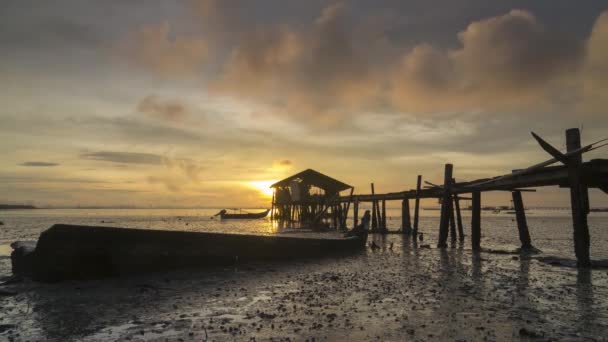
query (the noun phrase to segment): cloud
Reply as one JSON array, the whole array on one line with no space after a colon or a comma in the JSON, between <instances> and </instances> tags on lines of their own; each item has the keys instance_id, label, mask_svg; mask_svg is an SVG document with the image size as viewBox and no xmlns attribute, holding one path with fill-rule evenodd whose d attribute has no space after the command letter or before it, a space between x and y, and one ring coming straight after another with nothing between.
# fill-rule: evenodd
<instances>
[{"instance_id":1,"label":"cloud","mask_svg":"<svg viewBox=\"0 0 608 342\"><path fill-rule=\"evenodd\" d=\"M52 167L57 166L60 164L56 163L47 162L35 161L29 161L19 164L20 166L31 167Z\"/></svg>"},{"instance_id":2,"label":"cloud","mask_svg":"<svg viewBox=\"0 0 608 342\"><path fill-rule=\"evenodd\" d=\"M175 169L181 171L190 181L194 182L198 182L200 178L201 173L205 168L196 162L189 159L179 158L164 158L164 164L167 168L171 170Z\"/></svg>"},{"instance_id":3,"label":"cloud","mask_svg":"<svg viewBox=\"0 0 608 342\"><path fill-rule=\"evenodd\" d=\"M259 27L245 34L234 47L221 75L210 87L211 91L264 105L269 112L308 125L334 127L345 124L351 116L377 111L401 112L409 116L423 117L430 114L477 113L487 117L509 113L551 113L555 115L599 113L608 103L604 94L608 87L608 23L608 13L597 19L590 37L572 36L553 27L547 27L529 11L515 9L504 14L471 22L456 36L459 46L451 49L423 43L410 48L393 45L370 53L361 48L361 37L374 36L352 23L346 6L338 3L325 8L307 30L297 30L284 26ZM388 56L399 49L406 50L394 64ZM386 27L384 31L376 32L379 41L386 43Z\"/></svg>"},{"instance_id":4,"label":"cloud","mask_svg":"<svg viewBox=\"0 0 608 342\"><path fill-rule=\"evenodd\" d=\"M148 116L160 119L174 122L182 120L189 115L189 110L186 105L175 100L165 100L156 95L149 95L142 99L137 106L137 111Z\"/></svg>"},{"instance_id":5,"label":"cloud","mask_svg":"<svg viewBox=\"0 0 608 342\"><path fill-rule=\"evenodd\" d=\"M474 22L458 35L460 48L452 50L443 50L427 44L418 45L403 57L400 69L393 79L393 101L400 110L411 112L432 112L472 110L477 111L504 111L551 107L554 92L559 90L562 81L572 78L580 69L584 60L585 52L583 43L560 32L548 30L529 11L513 10L507 14Z\"/></svg>"},{"instance_id":6,"label":"cloud","mask_svg":"<svg viewBox=\"0 0 608 342\"><path fill-rule=\"evenodd\" d=\"M96 152L84 153L80 155L81 158L86 159L110 162L117 163L138 164L157 165L161 165L163 162L163 157L159 155L147 153L119 152L114 152L102 151L100 152Z\"/></svg>"},{"instance_id":7,"label":"cloud","mask_svg":"<svg viewBox=\"0 0 608 342\"><path fill-rule=\"evenodd\" d=\"M201 182L201 173L206 169L195 161L185 158L175 158L165 157L163 160L164 169L153 175L148 176L147 179L148 183L153 184L160 184L165 186L168 191L173 192L183 192L185 188L191 188L197 185Z\"/></svg>"},{"instance_id":8,"label":"cloud","mask_svg":"<svg viewBox=\"0 0 608 342\"><path fill-rule=\"evenodd\" d=\"M607 60L608 14L598 17L590 37L584 37L581 28L564 32L551 25L547 26L530 11L515 9L494 16L512 5L503 5L480 10L479 19L469 22L461 32L451 34L456 47L448 48L446 27L452 29L456 23L450 23L432 29L442 33L441 45L433 45L432 41L410 45L413 39L398 39L408 27L403 21L412 20L418 26L420 20L399 14L389 15L385 12L364 13L353 11L341 1L325 6L312 21L303 16L298 23L277 20L275 12L266 13L261 21L259 13L243 15L255 7L241 0L193 0L192 14L200 21L200 32L188 35L170 32L168 24L144 28L137 35L146 47L135 49L160 60L179 60L177 64L202 78L211 94L231 97L247 104L255 104L256 113L268 113L306 126L334 128L347 125L352 117L377 112L399 113L403 116L424 117L430 114L478 113L487 116L511 113L599 113L606 105L605 97ZM157 117L171 118L182 110L178 103L151 97L141 101L140 110ZM459 16L456 25L463 28L465 17ZM160 63L145 63L164 74L163 69L153 66ZM198 72L202 65L213 72ZM589 18L589 13L582 11L582 15ZM186 46L199 46L191 50Z\"/></svg>"},{"instance_id":9,"label":"cloud","mask_svg":"<svg viewBox=\"0 0 608 342\"><path fill-rule=\"evenodd\" d=\"M203 65L208 52L207 44L204 39L183 35L175 34L170 31L169 24L165 22L159 25L155 25L146 26L134 33L119 46L119 50L134 64L154 71L160 75L167 78L182 77L190 76L199 66Z\"/></svg>"},{"instance_id":10,"label":"cloud","mask_svg":"<svg viewBox=\"0 0 608 342\"><path fill-rule=\"evenodd\" d=\"M269 110L275 114L292 117L301 122L316 125L335 125L347 116L351 110L362 107L370 103L378 92L379 86L365 56L356 47L350 34L351 25L349 21L347 8L341 4L335 4L324 9L308 30L296 30L283 26L263 27L244 34L239 43L233 48L231 56L224 66L223 73L209 88L217 94L229 95L268 106Z\"/></svg>"},{"instance_id":11,"label":"cloud","mask_svg":"<svg viewBox=\"0 0 608 342\"><path fill-rule=\"evenodd\" d=\"M578 108L579 112L590 113L598 115L605 115L608 104L608 98L606 95L608 92L608 12L604 12L599 16L594 25L586 47L587 51L584 70L580 76L580 81L582 92L582 99L580 107Z\"/></svg>"}]
</instances>

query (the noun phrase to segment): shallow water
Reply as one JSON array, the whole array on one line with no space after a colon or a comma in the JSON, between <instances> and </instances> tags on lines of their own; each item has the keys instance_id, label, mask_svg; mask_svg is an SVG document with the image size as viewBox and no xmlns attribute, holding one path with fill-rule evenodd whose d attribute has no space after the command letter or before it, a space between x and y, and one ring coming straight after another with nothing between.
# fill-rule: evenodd
<instances>
[{"instance_id":1,"label":"shallow water","mask_svg":"<svg viewBox=\"0 0 608 342\"><path fill-rule=\"evenodd\" d=\"M22 210L0 211L0 221L5 222L0 228L0 256L6 256L11 242L19 240L36 240L42 231L58 223L137 228L216 232L242 234L269 234L286 233L276 222L271 222L269 218L253 220L221 220L216 217L211 217L221 209L40 209L38 210ZM534 245L549 254L568 258L574 257L572 237L572 222L569 210L527 210L528 224ZM497 214L482 212L482 246L488 248L516 248L519 243L514 215L503 213ZM591 254L597 258L608 258L608 213L591 213L588 220L592 239ZM437 236L439 210L421 210L419 229L424 235L425 242L433 245ZM399 230L401 226L401 210L387 208L387 225L389 230ZM470 234L470 212L463 210L463 222L466 236ZM352 227L352 216L347 224ZM262 210L251 209L250 213ZM361 213L367 208L361 207Z\"/></svg>"}]
</instances>

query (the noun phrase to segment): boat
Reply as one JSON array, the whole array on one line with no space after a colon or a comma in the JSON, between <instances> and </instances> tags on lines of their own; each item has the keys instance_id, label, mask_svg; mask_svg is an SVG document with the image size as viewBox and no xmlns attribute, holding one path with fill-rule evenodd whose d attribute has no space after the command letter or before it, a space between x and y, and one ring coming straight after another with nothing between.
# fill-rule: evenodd
<instances>
[{"instance_id":1,"label":"boat","mask_svg":"<svg viewBox=\"0 0 608 342\"><path fill-rule=\"evenodd\" d=\"M226 209L224 209L217 214L214 216L220 216L221 219L258 219L266 217L270 211L269 209L266 210L262 212L256 213L241 212L237 213L228 213Z\"/></svg>"},{"instance_id":2,"label":"boat","mask_svg":"<svg viewBox=\"0 0 608 342\"><path fill-rule=\"evenodd\" d=\"M15 274L43 281L56 281L79 278L92 278L206 266L228 265L253 260L285 260L351 253L365 249L367 231L351 237L333 236L324 237L232 234L205 232L178 231L57 224L42 232L34 249L16 248L11 257Z\"/></svg>"}]
</instances>

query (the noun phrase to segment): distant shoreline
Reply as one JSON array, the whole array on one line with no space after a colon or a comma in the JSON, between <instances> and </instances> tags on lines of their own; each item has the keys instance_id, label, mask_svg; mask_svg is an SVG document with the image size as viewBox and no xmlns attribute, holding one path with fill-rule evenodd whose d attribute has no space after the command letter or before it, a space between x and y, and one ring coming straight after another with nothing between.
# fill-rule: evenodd
<instances>
[{"instance_id":1,"label":"distant shoreline","mask_svg":"<svg viewBox=\"0 0 608 342\"><path fill-rule=\"evenodd\" d=\"M121 206L113 207L89 207L85 206L77 207L68 206L64 207L41 207L18 205L0 205L0 210L5 209L9 210L12 209L33 209L56 210L64 210L66 209L71 210L71 209L78 210L82 209L89 210L211 210L209 209L217 210L221 209L232 208L228 206L208 207L119 207ZM243 207L237 209L248 210L252 210L265 209L265 207Z\"/></svg>"},{"instance_id":2,"label":"distant shoreline","mask_svg":"<svg viewBox=\"0 0 608 342\"><path fill-rule=\"evenodd\" d=\"M30 205L16 205L0 204L0 210L19 210L26 209L24 210L35 209L39 209L34 206Z\"/></svg>"}]
</instances>

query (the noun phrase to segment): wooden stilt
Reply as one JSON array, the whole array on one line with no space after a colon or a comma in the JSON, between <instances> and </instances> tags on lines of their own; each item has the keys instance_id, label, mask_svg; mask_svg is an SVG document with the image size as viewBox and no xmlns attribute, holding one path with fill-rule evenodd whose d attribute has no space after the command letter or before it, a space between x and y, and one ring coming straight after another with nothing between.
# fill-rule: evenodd
<instances>
[{"instance_id":1,"label":"wooden stilt","mask_svg":"<svg viewBox=\"0 0 608 342\"><path fill-rule=\"evenodd\" d=\"M412 229L410 215L409 198L408 200L407 198L402 200L402 230L403 234L405 234L409 235L412 233Z\"/></svg>"},{"instance_id":2,"label":"wooden stilt","mask_svg":"<svg viewBox=\"0 0 608 342\"><path fill-rule=\"evenodd\" d=\"M451 189L451 185L453 168L453 164L445 164L444 181L444 185L442 201L441 210L441 214L439 230L439 236L437 246L439 248L443 248L447 247L447 243L448 231L449 222L452 198Z\"/></svg>"},{"instance_id":3,"label":"wooden stilt","mask_svg":"<svg viewBox=\"0 0 608 342\"><path fill-rule=\"evenodd\" d=\"M414 213L413 232L413 236L414 240L416 240L418 235L419 215L420 201L420 196L422 177L423 176L419 175L417 177L417 182Z\"/></svg>"},{"instance_id":4,"label":"wooden stilt","mask_svg":"<svg viewBox=\"0 0 608 342\"><path fill-rule=\"evenodd\" d=\"M454 208L452 204L453 198L451 195L449 199L450 203L449 217L450 237L451 241L454 242L457 240L456 231L456 225L454 212Z\"/></svg>"},{"instance_id":5,"label":"wooden stilt","mask_svg":"<svg viewBox=\"0 0 608 342\"><path fill-rule=\"evenodd\" d=\"M372 200L372 212L371 225L372 231L376 231L378 227L378 218L376 214L377 213L376 208L377 204L376 200ZM371 191L372 197L375 193L374 189L374 185L372 182L371 185Z\"/></svg>"},{"instance_id":6,"label":"wooden stilt","mask_svg":"<svg viewBox=\"0 0 608 342\"><path fill-rule=\"evenodd\" d=\"M513 191L512 193L513 203L516 214L516 218L519 235L520 240L522 249L528 249L532 248L531 240L527 224L523 202L522 196L520 191Z\"/></svg>"},{"instance_id":7,"label":"wooden stilt","mask_svg":"<svg viewBox=\"0 0 608 342\"><path fill-rule=\"evenodd\" d=\"M579 154L568 158L568 174L570 189L571 204L573 223L573 233L575 252L577 259L577 263L579 267L588 267L591 265L589 249L590 245L590 238L587 220L588 208L589 201L587 188L582 179L581 170L582 156ZM566 137L567 151L572 151L581 148L580 131L576 128L566 130Z\"/></svg>"},{"instance_id":8,"label":"wooden stilt","mask_svg":"<svg viewBox=\"0 0 608 342\"><path fill-rule=\"evenodd\" d=\"M463 241L465 237L463 226L461 211L460 206L460 199L458 195L454 195L454 203L455 207L457 224L459 239L461 241Z\"/></svg>"},{"instance_id":9,"label":"wooden stilt","mask_svg":"<svg viewBox=\"0 0 608 342\"><path fill-rule=\"evenodd\" d=\"M353 202L353 198L354 188L351 188L351 189L348 202L345 206L345 208L343 220L343 225L342 223L343 228L346 228L347 226L348 215L350 208L351 202Z\"/></svg>"},{"instance_id":10,"label":"wooden stilt","mask_svg":"<svg viewBox=\"0 0 608 342\"><path fill-rule=\"evenodd\" d=\"M353 228L357 227L358 223L358 217L359 201L357 200L355 200L353 208L353 216L354 221Z\"/></svg>"},{"instance_id":11,"label":"wooden stilt","mask_svg":"<svg viewBox=\"0 0 608 342\"><path fill-rule=\"evenodd\" d=\"M275 201L275 191L273 190L272 200L271 205L271 221L274 221L274 217Z\"/></svg>"},{"instance_id":12,"label":"wooden stilt","mask_svg":"<svg viewBox=\"0 0 608 342\"><path fill-rule=\"evenodd\" d=\"M386 200L383 199L382 202L381 223L382 221L381 228L384 233L385 232L387 231L386 218Z\"/></svg>"},{"instance_id":13,"label":"wooden stilt","mask_svg":"<svg viewBox=\"0 0 608 342\"><path fill-rule=\"evenodd\" d=\"M382 225L381 218L380 201L378 200L375 201L376 205L376 209L377 225L378 228L381 228Z\"/></svg>"},{"instance_id":14,"label":"wooden stilt","mask_svg":"<svg viewBox=\"0 0 608 342\"><path fill-rule=\"evenodd\" d=\"M471 242L473 251L480 251L481 226L481 193L478 191L474 191L472 194L472 207L471 230Z\"/></svg>"}]
</instances>

